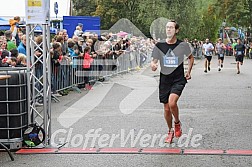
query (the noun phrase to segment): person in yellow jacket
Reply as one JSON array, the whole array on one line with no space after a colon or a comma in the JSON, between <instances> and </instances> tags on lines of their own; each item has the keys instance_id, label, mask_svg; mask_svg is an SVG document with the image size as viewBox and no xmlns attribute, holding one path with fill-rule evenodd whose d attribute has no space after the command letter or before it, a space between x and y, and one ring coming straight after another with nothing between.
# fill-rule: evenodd
<instances>
[{"instance_id":1,"label":"person in yellow jacket","mask_svg":"<svg viewBox=\"0 0 252 167\"><path fill-rule=\"evenodd\" d=\"M21 20L19 16L15 16L14 18L9 20L9 23L11 27L10 26L10 31L11 29L13 39L17 40L16 41L16 45L18 46L20 42L20 40L18 36L18 33L21 31L19 25L20 20Z\"/></svg>"}]
</instances>

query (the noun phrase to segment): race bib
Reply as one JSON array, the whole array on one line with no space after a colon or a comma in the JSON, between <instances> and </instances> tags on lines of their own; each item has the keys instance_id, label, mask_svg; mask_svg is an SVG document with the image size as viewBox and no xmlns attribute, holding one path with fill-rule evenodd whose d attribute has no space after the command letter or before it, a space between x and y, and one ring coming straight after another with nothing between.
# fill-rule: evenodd
<instances>
[{"instance_id":1,"label":"race bib","mask_svg":"<svg viewBox=\"0 0 252 167\"><path fill-rule=\"evenodd\" d=\"M207 56L211 56L211 52L207 51L206 54Z\"/></svg>"},{"instance_id":2,"label":"race bib","mask_svg":"<svg viewBox=\"0 0 252 167\"><path fill-rule=\"evenodd\" d=\"M224 54L220 54L220 57L224 57Z\"/></svg>"},{"instance_id":3,"label":"race bib","mask_svg":"<svg viewBox=\"0 0 252 167\"><path fill-rule=\"evenodd\" d=\"M237 51L237 55L239 56L242 55L242 51Z\"/></svg>"},{"instance_id":4,"label":"race bib","mask_svg":"<svg viewBox=\"0 0 252 167\"><path fill-rule=\"evenodd\" d=\"M178 61L178 57L170 57L164 56L164 67L178 67L179 63Z\"/></svg>"}]
</instances>

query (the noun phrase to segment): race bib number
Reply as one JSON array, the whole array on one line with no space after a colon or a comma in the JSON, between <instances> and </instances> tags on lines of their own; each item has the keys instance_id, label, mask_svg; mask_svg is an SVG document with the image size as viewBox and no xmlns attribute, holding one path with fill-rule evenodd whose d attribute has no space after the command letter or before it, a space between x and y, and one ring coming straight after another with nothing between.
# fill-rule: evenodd
<instances>
[{"instance_id":1,"label":"race bib number","mask_svg":"<svg viewBox=\"0 0 252 167\"><path fill-rule=\"evenodd\" d=\"M220 54L220 57L224 57L224 54Z\"/></svg>"},{"instance_id":2,"label":"race bib number","mask_svg":"<svg viewBox=\"0 0 252 167\"><path fill-rule=\"evenodd\" d=\"M207 51L206 54L208 56L212 55L211 54L211 52Z\"/></svg>"},{"instance_id":3,"label":"race bib number","mask_svg":"<svg viewBox=\"0 0 252 167\"><path fill-rule=\"evenodd\" d=\"M237 51L237 55L239 56L242 55L242 51Z\"/></svg>"},{"instance_id":4,"label":"race bib number","mask_svg":"<svg viewBox=\"0 0 252 167\"><path fill-rule=\"evenodd\" d=\"M178 57L170 57L164 56L164 66L167 67L178 67L179 63L178 65Z\"/></svg>"}]
</instances>

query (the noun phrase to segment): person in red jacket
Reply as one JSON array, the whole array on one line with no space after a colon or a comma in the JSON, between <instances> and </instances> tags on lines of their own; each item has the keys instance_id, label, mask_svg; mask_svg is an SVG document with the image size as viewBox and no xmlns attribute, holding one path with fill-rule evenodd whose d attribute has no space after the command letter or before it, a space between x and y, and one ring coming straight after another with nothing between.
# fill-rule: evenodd
<instances>
[{"instance_id":1,"label":"person in red jacket","mask_svg":"<svg viewBox=\"0 0 252 167\"><path fill-rule=\"evenodd\" d=\"M84 76L85 88L83 89L87 90L91 90L92 88L90 84L90 75L92 68L92 64L94 60L92 55L90 55L91 49L91 47L87 46L84 50L84 59L83 64Z\"/></svg>"}]
</instances>

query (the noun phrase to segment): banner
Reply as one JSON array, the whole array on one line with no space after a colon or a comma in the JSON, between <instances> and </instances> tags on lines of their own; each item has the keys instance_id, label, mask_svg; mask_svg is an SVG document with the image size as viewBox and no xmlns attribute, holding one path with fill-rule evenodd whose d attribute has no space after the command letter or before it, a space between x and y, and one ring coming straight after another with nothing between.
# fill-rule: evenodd
<instances>
[{"instance_id":1,"label":"banner","mask_svg":"<svg viewBox=\"0 0 252 167\"><path fill-rule=\"evenodd\" d=\"M50 9L50 0L26 0L25 6L26 16L26 24L46 24L48 19L49 19Z\"/></svg>"}]
</instances>

